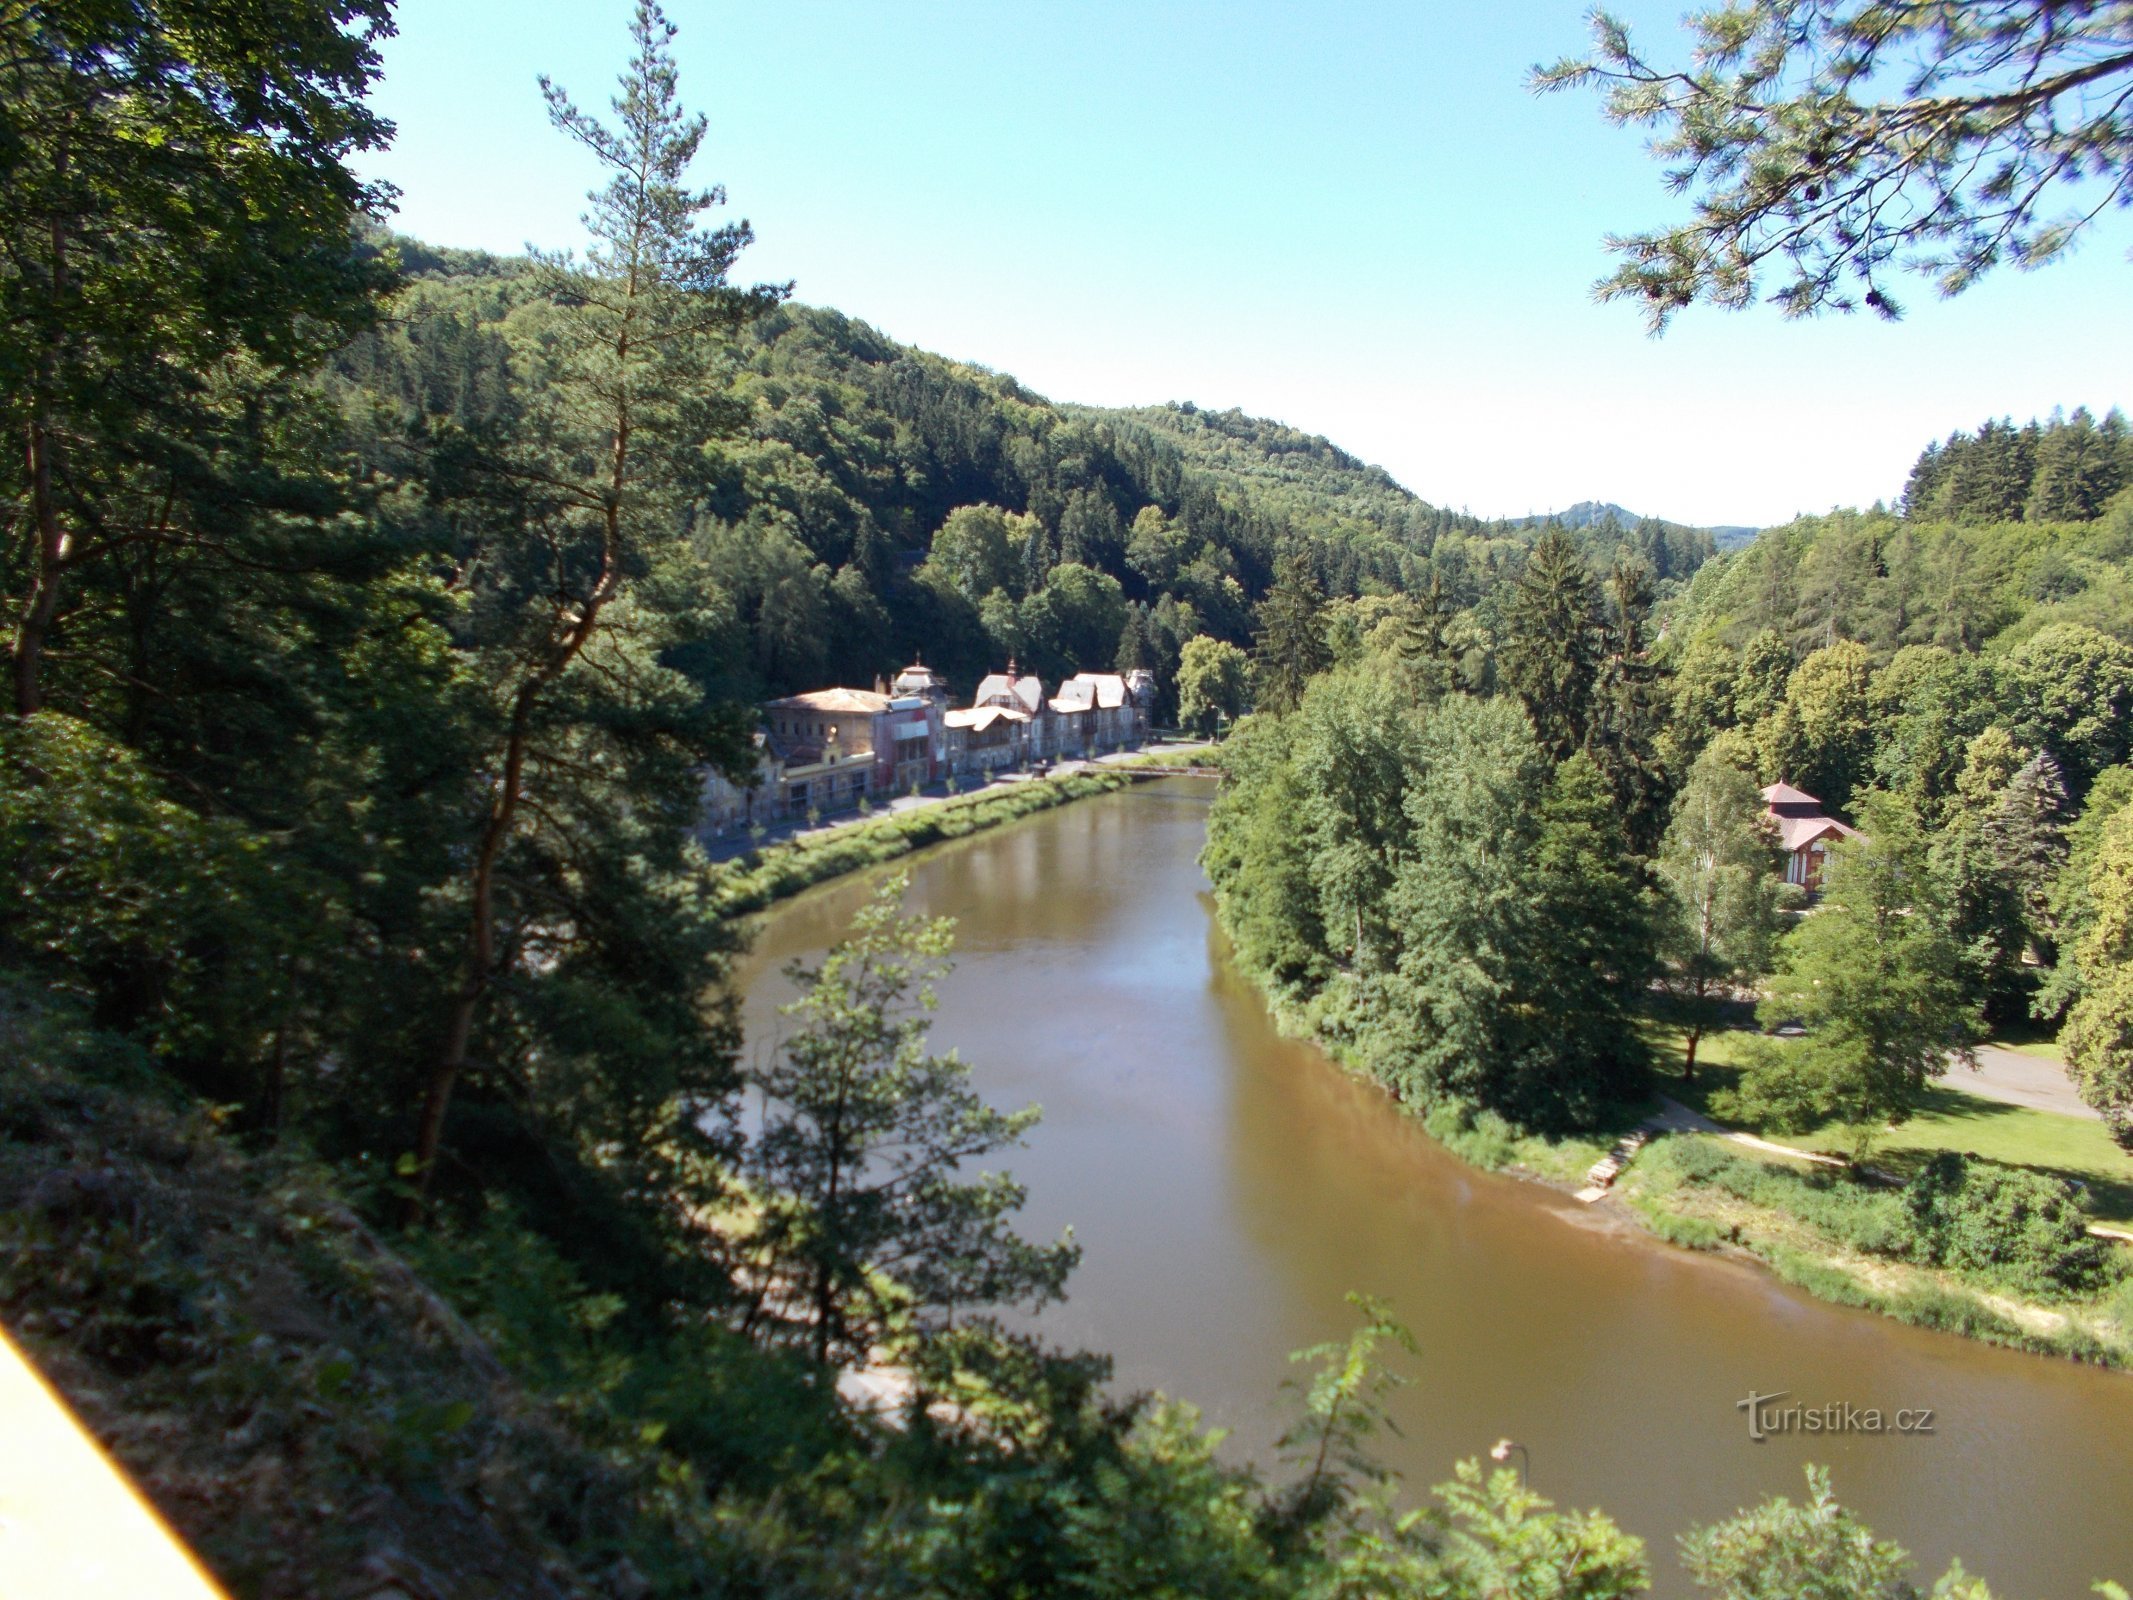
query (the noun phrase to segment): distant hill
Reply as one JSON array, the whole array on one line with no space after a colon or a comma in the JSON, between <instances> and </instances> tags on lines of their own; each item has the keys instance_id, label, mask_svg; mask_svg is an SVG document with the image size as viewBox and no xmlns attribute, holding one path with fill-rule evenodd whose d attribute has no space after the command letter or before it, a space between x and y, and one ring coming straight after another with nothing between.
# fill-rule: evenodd
<instances>
[{"instance_id":1,"label":"distant hill","mask_svg":"<svg viewBox=\"0 0 2133 1600\"><path fill-rule=\"evenodd\" d=\"M1761 529L1740 525L1703 525L1684 523L1664 518L1649 518L1612 502L1579 501L1562 511L1539 514L1512 520L1515 526L1538 526L1552 521L1570 531L1586 529L1611 519L1623 528L1634 528L1649 520L1671 528L1685 528L1710 533L1719 551L1735 550L1749 543Z\"/></svg>"}]
</instances>

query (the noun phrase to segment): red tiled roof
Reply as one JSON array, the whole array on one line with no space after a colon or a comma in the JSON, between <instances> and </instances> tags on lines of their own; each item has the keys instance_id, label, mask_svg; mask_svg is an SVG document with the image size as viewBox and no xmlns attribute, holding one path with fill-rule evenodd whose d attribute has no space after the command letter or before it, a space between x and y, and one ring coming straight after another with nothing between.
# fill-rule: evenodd
<instances>
[{"instance_id":1,"label":"red tiled roof","mask_svg":"<svg viewBox=\"0 0 2133 1600\"><path fill-rule=\"evenodd\" d=\"M1788 852L1795 852L1824 837L1851 838L1863 837L1856 830L1826 814L1819 799L1788 784L1776 783L1765 787L1762 792L1768 814L1777 825L1781 846Z\"/></svg>"}]
</instances>

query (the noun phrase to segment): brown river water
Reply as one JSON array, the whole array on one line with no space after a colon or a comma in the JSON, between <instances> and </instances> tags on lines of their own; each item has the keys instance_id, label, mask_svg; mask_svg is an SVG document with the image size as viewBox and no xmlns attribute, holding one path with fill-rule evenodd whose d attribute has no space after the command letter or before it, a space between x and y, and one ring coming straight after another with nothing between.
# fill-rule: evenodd
<instances>
[{"instance_id":1,"label":"brown river water","mask_svg":"<svg viewBox=\"0 0 2133 1600\"><path fill-rule=\"evenodd\" d=\"M1198 1405L1240 1456L1269 1466L1286 1407L1287 1352L1349 1331L1348 1290L1384 1296L1421 1343L1380 1454L1403 1472L1412 1499L1505 1435L1529 1447L1532 1485L1564 1506L1600 1507L1649 1543L1660 1593L1685 1593L1673 1536L1775 1493L1800 1494L1803 1463L1830 1465L1839 1497L1916 1555L1929 1582L1956 1555L2005 1597L2082 1595L2102 1576L2133 1584L2133 1377L1980 1345L1818 1302L1753 1266L1671 1248L1541 1185L1469 1169L1434 1144L1380 1092L1275 1031L1252 991L1226 964L1197 862L1212 786L1176 778L1073 804L907 860L912 908L958 918L957 968L941 989L934 1044L958 1048L995 1104L1044 1106L1028 1146L1003 1161L1030 1189L1023 1231L1046 1238L1071 1225L1085 1253L1066 1300L1039 1319L1055 1342L1110 1352L1121 1389L1156 1389ZM777 969L831 944L881 873L821 886L767 917L745 977L748 1050L772 1049L791 990ZM1807 1405L1932 1412L1931 1433L1751 1437L1740 1401L1752 1391Z\"/></svg>"}]
</instances>

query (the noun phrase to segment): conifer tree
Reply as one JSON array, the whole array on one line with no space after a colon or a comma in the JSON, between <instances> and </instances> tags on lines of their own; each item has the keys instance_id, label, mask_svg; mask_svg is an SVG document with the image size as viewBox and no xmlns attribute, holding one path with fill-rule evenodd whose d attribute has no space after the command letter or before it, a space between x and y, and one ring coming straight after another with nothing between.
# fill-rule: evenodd
<instances>
[{"instance_id":1,"label":"conifer tree","mask_svg":"<svg viewBox=\"0 0 2133 1600\"><path fill-rule=\"evenodd\" d=\"M1832 0L1806 7L1783 0L1753 0L1690 14L1694 56L1681 70L1647 60L1623 23L1604 10L1592 12L1593 51L1535 73L1535 88L1601 87L1611 121L1654 128L1651 150L1667 164L1670 186L1692 196L1692 220L1671 229L1610 240L1623 263L1598 292L1640 301L1655 331L1688 304L1748 305L1776 272L1770 299L1793 317L1863 306L1889 319L1902 314L1891 280L1900 268L1927 275L1943 295L1958 293L1996 265L2035 266L2056 258L2126 192L2133 159L2122 111L2133 60L2117 8L2026 0L1983 6L1917 6L1901 0Z\"/></svg>"},{"instance_id":2,"label":"conifer tree","mask_svg":"<svg viewBox=\"0 0 2133 1600\"><path fill-rule=\"evenodd\" d=\"M1604 775L1636 848L1648 854L1665 822L1664 809L1668 781L1658 751L1661 717L1659 671L1647 653L1646 627L1653 599L1647 568L1633 558L1619 557L1606 585L1601 633L1603 653L1597 667L1587 747Z\"/></svg>"},{"instance_id":3,"label":"conifer tree","mask_svg":"<svg viewBox=\"0 0 2133 1600\"><path fill-rule=\"evenodd\" d=\"M2078 406L2068 420L2047 427L2038 445L2034 475L2024 513L2028 521L2088 521L2100 515L2109 499L2125 484L2123 465L2116 442L2097 426L2091 412Z\"/></svg>"},{"instance_id":4,"label":"conifer tree","mask_svg":"<svg viewBox=\"0 0 2133 1600\"><path fill-rule=\"evenodd\" d=\"M660 647L662 604L680 599L681 497L700 468L703 441L742 419L718 399L717 360L736 329L784 296L782 288L735 289L726 278L752 233L744 222L706 230L698 219L725 200L722 190L686 186L707 124L682 108L670 45L675 32L653 0L639 0L612 127L578 108L560 88L542 79L551 122L610 174L585 217L592 241L584 257L539 256L540 284L549 308L525 354L537 381L515 434L497 451L468 440L473 470L494 481L502 523L470 577L492 597L479 668L503 732L489 769L463 891L467 923L461 966L422 1098L413 1152L414 1214L432 1176L451 1099L493 984L541 941L536 927L506 924L498 890L527 815L543 816L541 785L574 770L557 743L570 735L567 680L596 665L595 680L623 685L640 718L658 698L648 661L603 656L605 641ZM697 731L704 748L738 769L747 761L731 723Z\"/></svg>"},{"instance_id":5,"label":"conifer tree","mask_svg":"<svg viewBox=\"0 0 2133 1600\"><path fill-rule=\"evenodd\" d=\"M1602 609L1598 583L1576 546L1559 528L1550 528L1535 544L1516 583L1506 614L1506 635L1500 650L1502 678L1524 705L1545 751L1559 762L1584 745L1590 725L1594 684L1604 645Z\"/></svg>"},{"instance_id":6,"label":"conifer tree","mask_svg":"<svg viewBox=\"0 0 2133 1600\"><path fill-rule=\"evenodd\" d=\"M1263 709L1282 714L1300 705L1308 680L1332 665L1332 652L1325 633L1324 596L1305 553L1297 549L1282 560L1274 585L1256 609L1255 660L1258 676L1257 704Z\"/></svg>"},{"instance_id":7,"label":"conifer tree","mask_svg":"<svg viewBox=\"0 0 2133 1600\"><path fill-rule=\"evenodd\" d=\"M927 1048L934 985L947 968L952 922L903 915L900 905L908 879L886 880L819 966L790 969L802 993L786 1010L799 1026L751 1079L765 1100L762 1124L749 1146L745 1163L766 1203L758 1241L768 1254L766 1285L781 1279L798 1285L808 1347L817 1363L864 1356L900 1302L929 1330L962 1308L1015 1304L1033 1308L1057 1297L1080 1252L1067 1240L1041 1247L1022 1240L1008 1225L1025 1192L1004 1173L962 1174L960 1167L1017 1144L1041 1116L1035 1106L1011 1113L995 1112L969 1085L969 1068L954 1055L935 1055Z\"/></svg>"}]
</instances>

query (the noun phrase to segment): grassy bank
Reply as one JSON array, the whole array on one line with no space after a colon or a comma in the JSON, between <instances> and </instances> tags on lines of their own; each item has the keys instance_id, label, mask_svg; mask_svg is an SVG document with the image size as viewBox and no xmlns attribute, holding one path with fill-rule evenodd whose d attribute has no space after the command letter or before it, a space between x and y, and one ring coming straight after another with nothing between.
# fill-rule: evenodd
<instances>
[{"instance_id":1,"label":"grassy bank","mask_svg":"<svg viewBox=\"0 0 2133 1600\"><path fill-rule=\"evenodd\" d=\"M1964 1069L1958 1067L1925 1091L1919 1111L1906 1122L1879 1135L1870 1157L1873 1165L1905 1178L1937 1153L1955 1152L2067 1180L2084 1189L2088 1210L2096 1223L2133 1230L2133 1154L2117 1147L2100 1121L2011 1104L1964 1091ZM1681 1043L1678 1029L1655 1023L1649 1033L1660 1064L1661 1092L1723 1122L1715 1104L1738 1078L1737 1051L1751 1030L1737 1026L1707 1037L1700 1048L1697 1078L1692 1084L1680 1078ZM1749 1126L1743 1130L1811 1152L1844 1155L1847 1130L1828 1125L1796 1136Z\"/></svg>"},{"instance_id":2,"label":"grassy bank","mask_svg":"<svg viewBox=\"0 0 2133 1600\"><path fill-rule=\"evenodd\" d=\"M867 818L748 854L712 868L715 903L722 916L747 916L826 880L887 862L933 844L958 839L1079 799L1116 791L1134 783L1133 768L1175 764L1181 755L1167 751L1150 751L1129 761L1112 763L1096 770L994 786L917 809ZM1194 750L1190 759L1204 764L1208 754Z\"/></svg>"},{"instance_id":3,"label":"grassy bank","mask_svg":"<svg viewBox=\"0 0 2133 1600\"><path fill-rule=\"evenodd\" d=\"M2083 1292L2023 1293L1990 1271L1951 1270L1905 1260L1886 1234L1900 1188L1870 1186L1818 1167L1698 1135L1663 1140L1625 1175L1618 1190L1643 1222L1668 1240L1693 1248L1737 1248L1763 1261L1786 1280L1825 1299L1995 1343L2125 1367L2133 1364L2133 1254L2107 1245L2101 1278ZM1934 1160L1959 1155L1975 1165L2075 1185L2088 1219L2117 1228L2133 1222L2133 1156L2115 1146L2098 1122L2000 1102L1963 1092L1958 1068L1945 1083L1929 1087L1917 1115L1879 1134L1868 1159L1875 1169L1904 1184L1915 1182ZM1738 1080L1740 1048L1753 1030L1744 1020L1702 1040L1694 1082L1681 1078L1682 1035L1663 1021L1650 1025L1661 1092L1710 1117L1725 1108L1725 1092ZM1808 1154L1846 1154L1850 1131L1830 1125L1792 1136L1756 1126L1741 1129Z\"/></svg>"},{"instance_id":4,"label":"grassy bank","mask_svg":"<svg viewBox=\"0 0 2133 1600\"><path fill-rule=\"evenodd\" d=\"M1763 1262L1783 1280L1827 1301L1877 1312L1908 1324L1951 1332L2001 1345L2122 1368L2133 1366L2133 1282L2111 1261L2088 1288L2045 1295L2013 1292L1982 1275L1902 1260L1895 1237L1900 1190L1870 1188L1834 1171L1743 1152L1712 1136L1673 1134L1658 1142L1626 1172L1616 1189L1632 1211L1655 1235L1689 1249L1741 1251Z\"/></svg>"}]
</instances>

